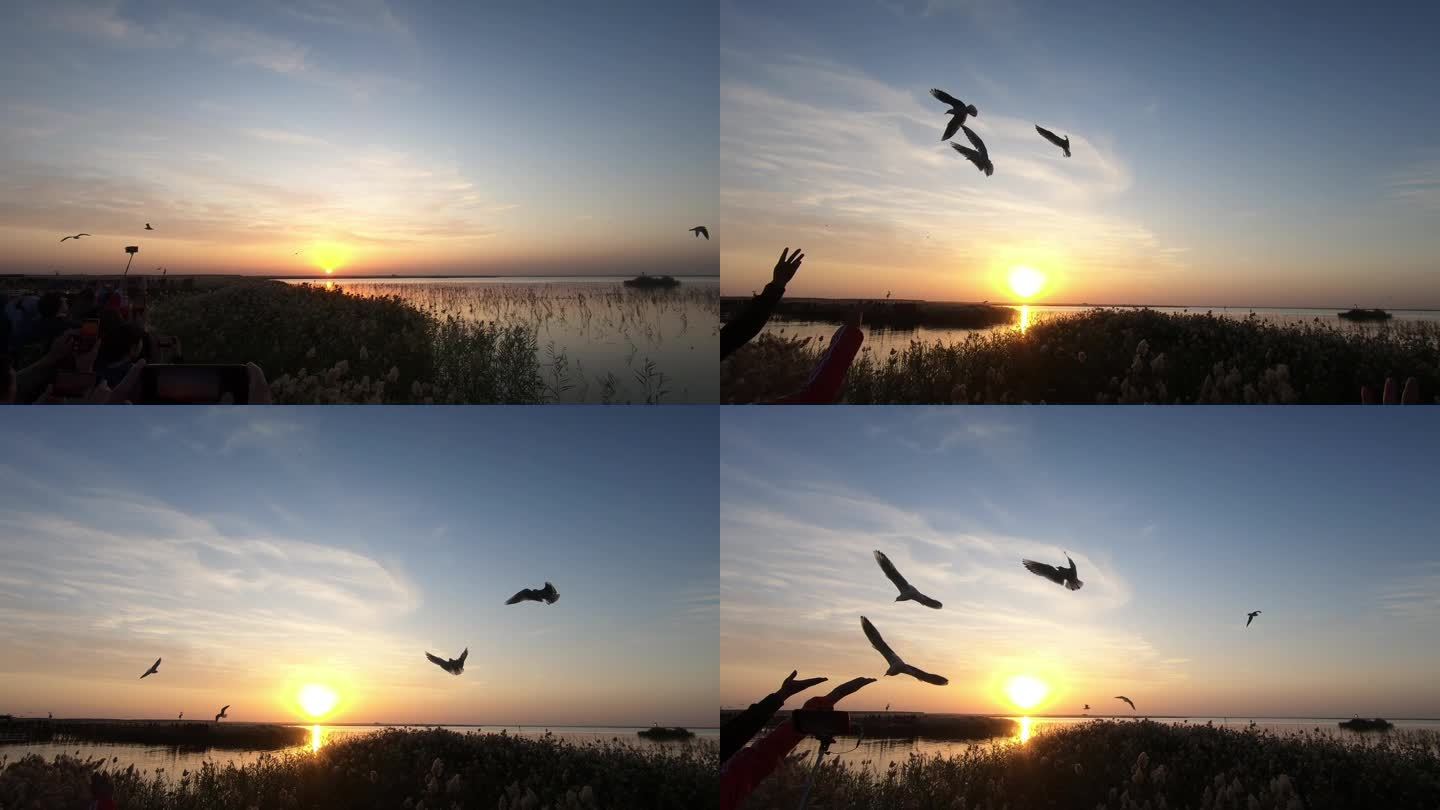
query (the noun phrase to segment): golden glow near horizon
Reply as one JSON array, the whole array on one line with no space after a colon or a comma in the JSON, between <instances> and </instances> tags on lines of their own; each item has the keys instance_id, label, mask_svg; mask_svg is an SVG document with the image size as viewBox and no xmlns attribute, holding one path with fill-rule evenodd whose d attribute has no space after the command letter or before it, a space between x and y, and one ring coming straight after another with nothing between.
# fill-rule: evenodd
<instances>
[{"instance_id":1,"label":"golden glow near horizon","mask_svg":"<svg viewBox=\"0 0 1440 810\"><path fill-rule=\"evenodd\" d=\"M1020 317L1018 327L1022 334L1028 331L1031 324L1031 313L1028 304L1023 304L1020 308Z\"/></svg>"},{"instance_id":2,"label":"golden glow near horizon","mask_svg":"<svg viewBox=\"0 0 1440 810\"><path fill-rule=\"evenodd\" d=\"M346 246L333 243L327 243L314 246L308 249L310 260L328 275L332 274L346 264L350 260L351 252Z\"/></svg>"},{"instance_id":3,"label":"golden glow near horizon","mask_svg":"<svg viewBox=\"0 0 1440 810\"><path fill-rule=\"evenodd\" d=\"M1040 292L1045 283L1045 277L1043 273L1030 266L1020 265L1013 268L1009 275L1009 284L1012 291L1023 300L1030 299Z\"/></svg>"},{"instance_id":4,"label":"golden glow near horizon","mask_svg":"<svg viewBox=\"0 0 1440 810\"><path fill-rule=\"evenodd\" d=\"M1026 743L1031 739L1032 727L1031 718L1028 716L1023 716L1020 721L1019 742Z\"/></svg>"},{"instance_id":5,"label":"golden glow near horizon","mask_svg":"<svg viewBox=\"0 0 1440 810\"><path fill-rule=\"evenodd\" d=\"M312 753L317 753L321 745L321 730L319 724L311 726L311 747Z\"/></svg>"},{"instance_id":6,"label":"golden glow near horizon","mask_svg":"<svg viewBox=\"0 0 1440 810\"><path fill-rule=\"evenodd\" d=\"M334 710L339 702L339 695L330 687L320 684L311 683L302 687L298 693L297 700L300 706L311 718L322 719Z\"/></svg>"},{"instance_id":7,"label":"golden glow near horizon","mask_svg":"<svg viewBox=\"0 0 1440 810\"><path fill-rule=\"evenodd\" d=\"M1014 705L1022 710L1027 711L1039 705L1049 693L1049 687L1039 679L1029 675L1018 675L1009 679L1005 686L1005 693Z\"/></svg>"}]
</instances>

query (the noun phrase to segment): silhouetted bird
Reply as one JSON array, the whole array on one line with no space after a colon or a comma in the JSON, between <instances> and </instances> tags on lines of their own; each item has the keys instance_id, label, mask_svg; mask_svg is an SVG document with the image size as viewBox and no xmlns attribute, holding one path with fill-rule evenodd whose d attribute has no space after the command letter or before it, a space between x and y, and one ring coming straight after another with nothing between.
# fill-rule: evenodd
<instances>
[{"instance_id":1,"label":"silhouetted bird","mask_svg":"<svg viewBox=\"0 0 1440 810\"><path fill-rule=\"evenodd\" d=\"M703 236L707 240L709 240L709 236L708 229L704 226L697 226L690 229L688 229L698 237Z\"/></svg>"},{"instance_id":2,"label":"silhouetted bird","mask_svg":"<svg viewBox=\"0 0 1440 810\"><path fill-rule=\"evenodd\" d=\"M861 621L863 631L874 648L879 651L888 663L887 676L906 674L928 683L941 686L948 684L948 679L942 676L926 672L904 662L886 643L873 625L867 618L862 616Z\"/></svg>"},{"instance_id":3,"label":"silhouetted bird","mask_svg":"<svg viewBox=\"0 0 1440 810\"><path fill-rule=\"evenodd\" d=\"M1068 136L1062 139L1050 131L1036 124L1036 131L1048 141L1062 149L1065 157L1069 158L1071 156L1070 147L1070 140Z\"/></svg>"},{"instance_id":4,"label":"silhouetted bird","mask_svg":"<svg viewBox=\"0 0 1440 810\"><path fill-rule=\"evenodd\" d=\"M426 655L427 659L449 673L458 676L463 672L465 661L468 656L468 646L457 659L442 659L426 651Z\"/></svg>"},{"instance_id":5,"label":"silhouetted bird","mask_svg":"<svg viewBox=\"0 0 1440 810\"><path fill-rule=\"evenodd\" d=\"M505 604L509 605L527 601L544 602L551 605L560 598L558 592L552 584L547 581L543 589L523 589L508 599Z\"/></svg>"},{"instance_id":6,"label":"silhouetted bird","mask_svg":"<svg viewBox=\"0 0 1440 810\"><path fill-rule=\"evenodd\" d=\"M1136 709L1134 702L1129 698L1125 696L1115 696L1115 699L1121 700L1129 704L1133 711Z\"/></svg>"},{"instance_id":7,"label":"silhouetted bird","mask_svg":"<svg viewBox=\"0 0 1440 810\"><path fill-rule=\"evenodd\" d=\"M1089 711L1091 707L1088 703L1084 705L1083 710L1085 711Z\"/></svg>"},{"instance_id":8,"label":"silhouetted bird","mask_svg":"<svg viewBox=\"0 0 1440 810\"><path fill-rule=\"evenodd\" d=\"M950 139L955 133L957 129L963 125L967 116L978 117L978 111L973 104L968 105L958 99L939 89L932 88L930 92L932 96L951 107L946 114L955 116L947 124L942 137L942 141Z\"/></svg>"},{"instance_id":9,"label":"silhouetted bird","mask_svg":"<svg viewBox=\"0 0 1440 810\"><path fill-rule=\"evenodd\" d=\"M158 658L147 671L139 677L142 679L152 674L156 674L162 659Z\"/></svg>"},{"instance_id":10,"label":"silhouetted bird","mask_svg":"<svg viewBox=\"0 0 1440 810\"><path fill-rule=\"evenodd\" d=\"M145 226L145 230L154 230L150 223L147 222Z\"/></svg>"},{"instance_id":11,"label":"silhouetted bird","mask_svg":"<svg viewBox=\"0 0 1440 810\"><path fill-rule=\"evenodd\" d=\"M226 704L215 717L215 722L218 722L220 719L228 717L227 712L230 705Z\"/></svg>"},{"instance_id":12,"label":"silhouetted bird","mask_svg":"<svg viewBox=\"0 0 1440 810\"><path fill-rule=\"evenodd\" d=\"M1074 562L1067 554L1067 561L1069 561L1069 568L1064 569L1027 559L1021 560L1024 567L1031 572L1046 578L1071 590L1078 590L1083 586L1083 582L1077 578L1078 570Z\"/></svg>"},{"instance_id":13,"label":"silhouetted bird","mask_svg":"<svg viewBox=\"0 0 1440 810\"><path fill-rule=\"evenodd\" d=\"M82 237L86 237L91 236L91 234L85 233L79 233L72 236L68 236L61 239L60 242L66 241L70 239L74 239L78 240Z\"/></svg>"},{"instance_id":14,"label":"silhouetted bird","mask_svg":"<svg viewBox=\"0 0 1440 810\"><path fill-rule=\"evenodd\" d=\"M180 712L177 718L178 719L183 719L183 717L184 711Z\"/></svg>"},{"instance_id":15,"label":"silhouetted bird","mask_svg":"<svg viewBox=\"0 0 1440 810\"><path fill-rule=\"evenodd\" d=\"M981 171L987 176L993 175L994 167L988 155L988 151L983 142L969 127L961 126L975 148L971 149L952 142L950 146L968 159Z\"/></svg>"},{"instance_id":16,"label":"silhouetted bird","mask_svg":"<svg viewBox=\"0 0 1440 810\"><path fill-rule=\"evenodd\" d=\"M911 600L931 608L938 609L942 608L942 603L925 595L912 586L898 571L885 554L878 550L874 550L874 556L880 567L887 577L900 591L900 595L896 597L895 601L902 601Z\"/></svg>"},{"instance_id":17,"label":"silhouetted bird","mask_svg":"<svg viewBox=\"0 0 1440 810\"><path fill-rule=\"evenodd\" d=\"M1251 623L1256 616L1261 614L1262 611L1257 610L1247 614L1247 620L1246 627L1250 626Z\"/></svg>"}]
</instances>

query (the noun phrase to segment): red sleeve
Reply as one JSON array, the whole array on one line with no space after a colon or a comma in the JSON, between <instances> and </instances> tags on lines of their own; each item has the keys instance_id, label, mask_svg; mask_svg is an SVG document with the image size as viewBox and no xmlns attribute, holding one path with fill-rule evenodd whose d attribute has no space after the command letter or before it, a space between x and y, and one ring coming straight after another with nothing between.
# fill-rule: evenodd
<instances>
[{"instance_id":1,"label":"red sleeve","mask_svg":"<svg viewBox=\"0 0 1440 810\"><path fill-rule=\"evenodd\" d=\"M833 335L829 348L817 366L805 387L798 392L772 402L771 404L832 404L838 400L847 373L863 342L864 336L861 328L843 325Z\"/></svg>"},{"instance_id":2,"label":"red sleeve","mask_svg":"<svg viewBox=\"0 0 1440 810\"><path fill-rule=\"evenodd\" d=\"M750 746L735 753L722 769L721 784L721 810L736 810L761 782L773 772L803 737L794 727L792 720L787 718L767 735ZM827 697L817 696L809 699L803 706L807 709L828 709L832 705Z\"/></svg>"}]
</instances>

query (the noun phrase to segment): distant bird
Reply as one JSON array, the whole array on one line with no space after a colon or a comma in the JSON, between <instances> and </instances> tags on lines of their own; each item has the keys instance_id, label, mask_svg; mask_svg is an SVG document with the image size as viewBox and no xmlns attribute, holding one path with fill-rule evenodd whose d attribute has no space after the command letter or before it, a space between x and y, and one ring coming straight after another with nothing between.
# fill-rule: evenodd
<instances>
[{"instance_id":1,"label":"distant bird","mask_svg":"<svg viewBox=\"0 0 1440 810\"><path fill-rule=\"evenodd\" d=\"M1089 711L1091 707L1088 703L1084 705L1083 710L1085 711Z\"/></svg>"},{"instance_id":2,"label":"distant bird","mask_svg":"<svg viewBox=\"0 0 1440 810\"><path fill-rule=\"evenodd\" d=\"M1115 699L1121 700L1129 704L1133 711L1136 709L1134 702L1129 698L1125 696L1115 696Z\"/></svg>"},{"instance_id":3,"label":"distant bird","mask_svg":"<svg viewBox=\"0 0 1440 810\"><path fill-rule=\"evenodd\" d=\"M544 602L551 605L558 600L559 596L558 592L552 584L547 581L543 589L523 589L508 599L505 604L509 605L527 601Z\"/></svg>"},{"instance_id":4,"label":"distant bird","mask_svg":"<svg viewBox=\"0 0 1440 810\"><path fill-rule=\"evenodd\" d=\"M887 291L886 297L888 300L891 296L891 291Z\"/></svg>"},{"instance_id":5,"label":"distant bird","mask_svg":"<svg viewBox=\"0 0 1440 810\"><path fill-rule=\"evenodd\" d=\"M707 240L709 240L709 234L706 226L698 226L688 229L698 237L703 236Z\"/></svg>"},{"instance_id":6,"label":"distant bird","mask_svg":"<svg viewBox=\"0 0 1440 810\"><path fill-rule=\"evenodd\" d=\"M85 233L79 233L72 236L68 236L61 239L60 242L66 241L70 239L75 239L77 240L83 237L91 236L91 234Z\"/></svg>"},{"instance_id":7,"label":"distant bird","mask_svg":"<svg viewBox=\"0 0 1440 810\"><path fill-rule=\"evenodd\" d=\"M885 554L878 550L874 550L874 556L880 567L887 577L900 591L900 595L896 597L895 601L902 601L911 600L934 609L942 608L942 603L922 593L908 582L898 571Z\"/></svg>"},{"instance_id":8,"label":"distant bird","mask_svg":"<svg viewBox=\"0 0 1440 810\"><path fill-rule=\"evenodd\" d=\"M981 171L987 176L993 175L994 168L992 162L988 156L988 151L983 142L969 127L961 126L975 148L971 149L952 142L950 146L968 159Z\"/></svg>"},{"instance_id":9,"label":"distant bird","mask_svg":"<svg viewBox=\"0 0 1440 810\"><path fill-rule=\"evenodd\" d=\"M948 684L948 679L942 676L929 673L907 664L889 647L872 624L866 617L862 616L861 621L862 629L873 647L883 656L889 665L886 675L890 676L906 674L928 683L941 686Z\"/></svg>"},{"instance_id":10,"label":"distant bird","mask_svg":"<svg viewBox=\"0 0 1440 810\"><path fill-rule=\"evenodd\" d=\"M1078 571L1074 562L1067 554L1068 568L1064 569L1027 559L1023 559L1022 563L1026 569L1033 573L1046 578L1058 584L1062 584L1069 590L1078 590L1083 586L1083 582L1077 578Z\"/></svg>"},{"instance_id":11,"label":"distant bird","mask_svg":"<svg viewBox=\"0 0 1440 810\"><path fill-rule=\"evenodd\" d=\"M215 717L215 723L224 718L228 717L227 712L230 705L226 704Z\"/></svg>"},{"instance_id":12,"label":"distant bird","mask_svg":"<svg viewBox=\"0 0 1440 810\"><path fill-rule=\"evenodd\" d=\"M300 255L303 251L304 250L297 250L293 255Z\"/></svg>"},{"instance_id":13,"label":"distant bird","mask_svg":"<svg viewBox=\"0 0 1440 810\"><path fill-rule=\"evenodd\" d=\"M933 97L950 106L950 109L945 113L954 116L948 123L942 137L942 141L950 139L955 133L957 129L963 125L967 117L978 117L978 111L972 103L968 105L958 99L939 89L932 88L930 92Z\"/></svg>"},{"instance_id":14,"label":"distant bird","mask_svg":"<svg viewBox=\"0 0 1440 810\"><path fill-rule=\"evenodd\" d=\"M161 662L162 658L158 658L147 671L139 677L142 679L152 674L157 674L159 666Z\"/></svg>"},{"instance_id":15,"label":"distant bird","mask_svg":"<svg viewBox=\"0 0 1440 810\"><path fill-rule=\"evenodd\" d=\"M177 718L178 719L183 719L183 717L184 711L180 712Z\"/></svg>"},{"instance_id":16,"label":"distant bird","mask_svg":"<svg viewBox=\"0 0 1440 810\"><path fill-rule=\"evenodd\" d=\"M147 222L145 226L145 230L154 230L150 223Z\"/></svg>"},{"instance_id":17,"label":"distant bird","mask_svg":"<svg viewBox=\"0 0 1440 810\"><path fill-rule=\"evenodd\" d=\"M1261 614L1262 611L1257 610L1247 614L1247 620L1246 627L1250 626L1251 623L1256 616Z\"/></svg>"},{"instance_id":18,"label":"distant bird","mask_svg":"<svg viewBox=\"0 0 1440 810\"><path fill-rule=\"evenodd\" d=\"M1070 146L1070 140L1068 136L1061 138L1045 128L1036 125L1037 132L1048 141L1063 150L1065 158L1071 157Z\"/></svg>"},{"instance_id":19,"label":"distant bird","mask_svg":"<svg viewBox=\"0 0 1440 810\"><path fill-rule=\"evenodd\" d=\"M458 676L463 672L465 661L468 656L468 646L458 658L450 659L442 659L426 651L426 655L427 659L449 673Z\"/></svg>"}]
</instances>

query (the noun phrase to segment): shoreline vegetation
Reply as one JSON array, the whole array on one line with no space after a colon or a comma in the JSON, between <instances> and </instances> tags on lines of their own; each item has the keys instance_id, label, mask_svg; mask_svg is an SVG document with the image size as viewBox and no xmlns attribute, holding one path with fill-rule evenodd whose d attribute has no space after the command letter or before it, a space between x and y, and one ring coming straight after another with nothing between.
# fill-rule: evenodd
<instances>
[{"instance_id":1,"label":"shoreline vegetation","mask_svg":"<svg viewBox=\"0 0 1440 810\"><path fill-rule=\"evenodd\" d=\"M666 740L685 740L694 738L696 734L683 727L672 727L652 726L652 727L638 731L637 735L645 739L661 741Z\"/></svg>"},{"instance_id":2,"label":"shoreline vegetation","mask_svg":"<svg viewBox=\"0 0 1440 810\"><path fill-rule=\"evenodd\" d=\"M911 713L903 712L850 712L851 724L862 731L864 739L923 739L947 741L981 740L1012 737L1018 732L1018 724L1012 719L984 716ZM765 727L772 728L790 717L790 710L784 710L774 714ZM739 714L739 710L722 710L721 717L722 723Z\"/></svg>"},{"instance_id":3,"label":"shoreline vegetation","mask_svg":"<svg viewBox=\"0 0 1440 810\"><path fill-rule=\"evenodd\" d=\"M310 732L304 728L275 724L232 722L217 723L207 720L164 720L11 719L0 721L0 743L99 742L173 746L202 749L209 748L239 750L272 750L302 745L309 740Z\"/></svg>"},{"instance_id":4,"label":"shoreline vegetation","mask_svg":"<svg viewBox=\"0 0 1440 810\"><path fill-rule=\"evenodd\" d=\"M1244 403L1358 404L1363 386L1380 387L1387 378L1417 379L1421 402L1440 401L1440 323L1404 323L1363 331L1324 323L1276 324L1256 316L1233 318L1207 314L1174 314L1148 310L1096 310L1044 319L1026 329L976 333L953 343L915 341L882 357L864 348L847 375L840 402L853 404L1186 403L1207 404ZM802 386L825 350L826 342L765 333L721 363L721 402L736 404L776 399Z\"/></svg>"},{"instance_id":5,"label":"shoreline vegetation","mask_svg":"<svg viewBox=\"0 0 1440 810\"><path fill-rule=\"evenodd\" d=\"M391 729L327 744L314 753L262 754L257 762L242 766L205 763L200 769L176 775L127 767L110 770L111 760L60 755L48 760L35 754L11 761L0 747L0 808L81 807L88 798L90 773L107 771L114 781L116 803L127 810L246 810L250 807L331 809L370 808L445 808L505 810L708 807L718 803L719 746L712 740L668 748L632 746L619 741L574 744L551 737L527 738L500 733L465 734L444 730L407 731Z\"/></svg>"},{"instance_id":6,"label":"shoreline vegetation","mask_svg":"<svg viewBox=\"0 0 1440 810\"><path fill-rule=\"evenodd\" d=\"M1349 810L1356 808L1431 808L1440 806L1440 734L1433 732L1398 732L1368 739L1364 744L1338 741L1322 732L1279 735L1267 731L1163 724L1150 721L1097 721L1036 734L1029 742L976 747L950 757L915 754L887 768L849 764L835 759L826 760L816 776L810 803L817 808L882 807L891 810L950 807L978 810L1026 807L1081 808L1203 808L1213 810ZM792 757L753 793L747 807L796 807L813 768L813 757Z\"/></svg>"},{"instance_id":7,"label":"shoreline vegetation","mask_svg":"<svg viewBox=\"0 0 1440 810\"><path fill-rule=\"evenodd\" d=\"M776 305L772 316L777 320L797 320L840 324L846 322L858 304L864 305L864 323L870 326L889 329L942 328L982 329L1013 324L1021 318L1019 310L1010 306L968 303L878 300L861 302L837 299L785 298ZM737 313L748 299L721 297L721 318L727 321Z\"/></svg>"}]
</instances>

